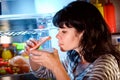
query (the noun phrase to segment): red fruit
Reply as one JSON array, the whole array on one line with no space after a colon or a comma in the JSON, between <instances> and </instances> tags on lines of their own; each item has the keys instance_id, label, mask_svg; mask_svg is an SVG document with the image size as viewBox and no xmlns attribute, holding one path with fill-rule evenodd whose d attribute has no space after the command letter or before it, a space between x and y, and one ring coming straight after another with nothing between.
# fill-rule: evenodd
<instances>
[{"instance_id":1,"label":"red fruit","mask_svg":"<svg viewBox=\"0 0 120 80\"><path fill-rule=\"evenodd\" d=\"M5 69L7 73L12 74L13 74L13 72L11 68L10 67L6 67Z\"/></svg>"},{"instance_id":2,"label":"red fruit","mask_svg":"<svg viewBox=\"0 0 120 80\"><path fill-rule=\"evenodd\" d=\"M3 66L4 66L4 61L0 61L0 67Z\"/></svg>"},{"instance_id":3,"label":"red fruit","mask_svg":"<svg viewBox=\"0 0 120 80\"><path fill-rule=\"evenodd\" d=\"M6 61L0 61L0 67L3 66L7 66L8 64L8 62Z\"/></svg>"}]
</instances>

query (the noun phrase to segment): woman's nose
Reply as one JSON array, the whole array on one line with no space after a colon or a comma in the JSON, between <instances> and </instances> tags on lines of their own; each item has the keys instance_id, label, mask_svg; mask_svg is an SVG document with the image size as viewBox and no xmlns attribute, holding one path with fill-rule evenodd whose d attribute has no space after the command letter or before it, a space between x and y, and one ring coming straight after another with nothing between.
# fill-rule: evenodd
<instances>
[{"instance_id":1,"label":"woman's nose","mask_svg":"<svg viewBox=\"0 0 120 80\"><path fill-rule=\"evenodd\" d=\"M56 37L58 40L58 34L57 32Z\"/></svg>"},{"instance_id":2,"label":"woman's nose","mask_svg":"<svg viewBox=\"0 0 120 80\"><path fill-rule=\"evenodd\" d=\"M57 33L56 38L59 39L60 37L59 33Z\"/></svg>"}]
</instances>

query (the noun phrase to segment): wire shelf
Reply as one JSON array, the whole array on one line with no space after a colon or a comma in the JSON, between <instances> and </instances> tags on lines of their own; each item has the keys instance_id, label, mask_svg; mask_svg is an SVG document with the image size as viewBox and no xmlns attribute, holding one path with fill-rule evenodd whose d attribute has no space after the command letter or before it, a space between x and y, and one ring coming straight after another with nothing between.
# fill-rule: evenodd
<instances>
[{"instance_id":1,"label":"wire shelf","mask_svg":"<svg viewBox=\"0 0 120 80\"><path fill-rule=\"evenodd\" d=\"M30 34L42 34L40 33L45 32L52 29L58 29L56 28L45 28L43 29L38 29L28 30L16 31L0 31L0 37L3 36L16 36Z\"/></svg>"}]
</instances>

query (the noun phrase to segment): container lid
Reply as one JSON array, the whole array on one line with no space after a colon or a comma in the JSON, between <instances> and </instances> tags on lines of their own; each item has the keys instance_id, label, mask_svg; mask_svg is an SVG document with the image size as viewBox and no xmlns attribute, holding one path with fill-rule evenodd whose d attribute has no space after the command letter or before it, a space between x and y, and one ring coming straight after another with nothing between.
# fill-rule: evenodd
<instances>
[{"instance_id":1,"label":"container lid","mask_svg":"<svg viewBox=\"0 0 120 80\"><path fill-rule=\"evenodd\" d=\"M94 5L97 7L103 7L101 3L100 4L98 0L96 0L96 3Z\"/></svg>"},{"instance_id":2,"label":"container lid","mask_svg":"<svg viewBox=\"0 0 120 80\"><path fill-rule=\"evenodd\" d=\"M9 47L9 44L3 44L1 45L5 48Z\"/></svg>"},{"instance_id":3,"label":"container lid","mask_svg":"<svg viewBox=\"0 0 120 80\"><path fill-rule=\"evenodd\" d=\"M5 35L1 36L0 40L0 44L7 44L11 43L11 37L9 36L8 36Z\"/></svg>"}]
</instances>

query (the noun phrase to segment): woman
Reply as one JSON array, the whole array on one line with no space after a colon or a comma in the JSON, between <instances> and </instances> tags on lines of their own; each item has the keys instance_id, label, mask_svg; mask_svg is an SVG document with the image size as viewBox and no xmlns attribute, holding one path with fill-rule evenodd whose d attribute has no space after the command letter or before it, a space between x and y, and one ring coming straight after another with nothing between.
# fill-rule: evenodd
<instances>
[{"instance_id":1,"label":"woman","mask_svg":"<svg viewBox=\"0 0 120 80\"><path fill-rule=\"evenodd\" d=\"M68 51L67 54L65 61L60 61L57 50L55 48L53 53L51 55L49 52L35 49L29 50L33 47L38 44L41 45L42 43L35 40L29 40L27 43L26 50L29 55L31 55L30 57L30 61L31 67L34 73L37 77L49 78L50 77L55 78L58 80L119 80L119 76L120 60L120 54L112 44L111 38L111 34L108 28L108 26L100 13L97 8L92 5L92 4L82 1L74 1L69 4L65 7L56 13L54 17L53 18L53 24L57 27L59 28L58 33L56 36L58 40L59 46L62 52L63 51Z\"/></svg>"}]
</instances>

